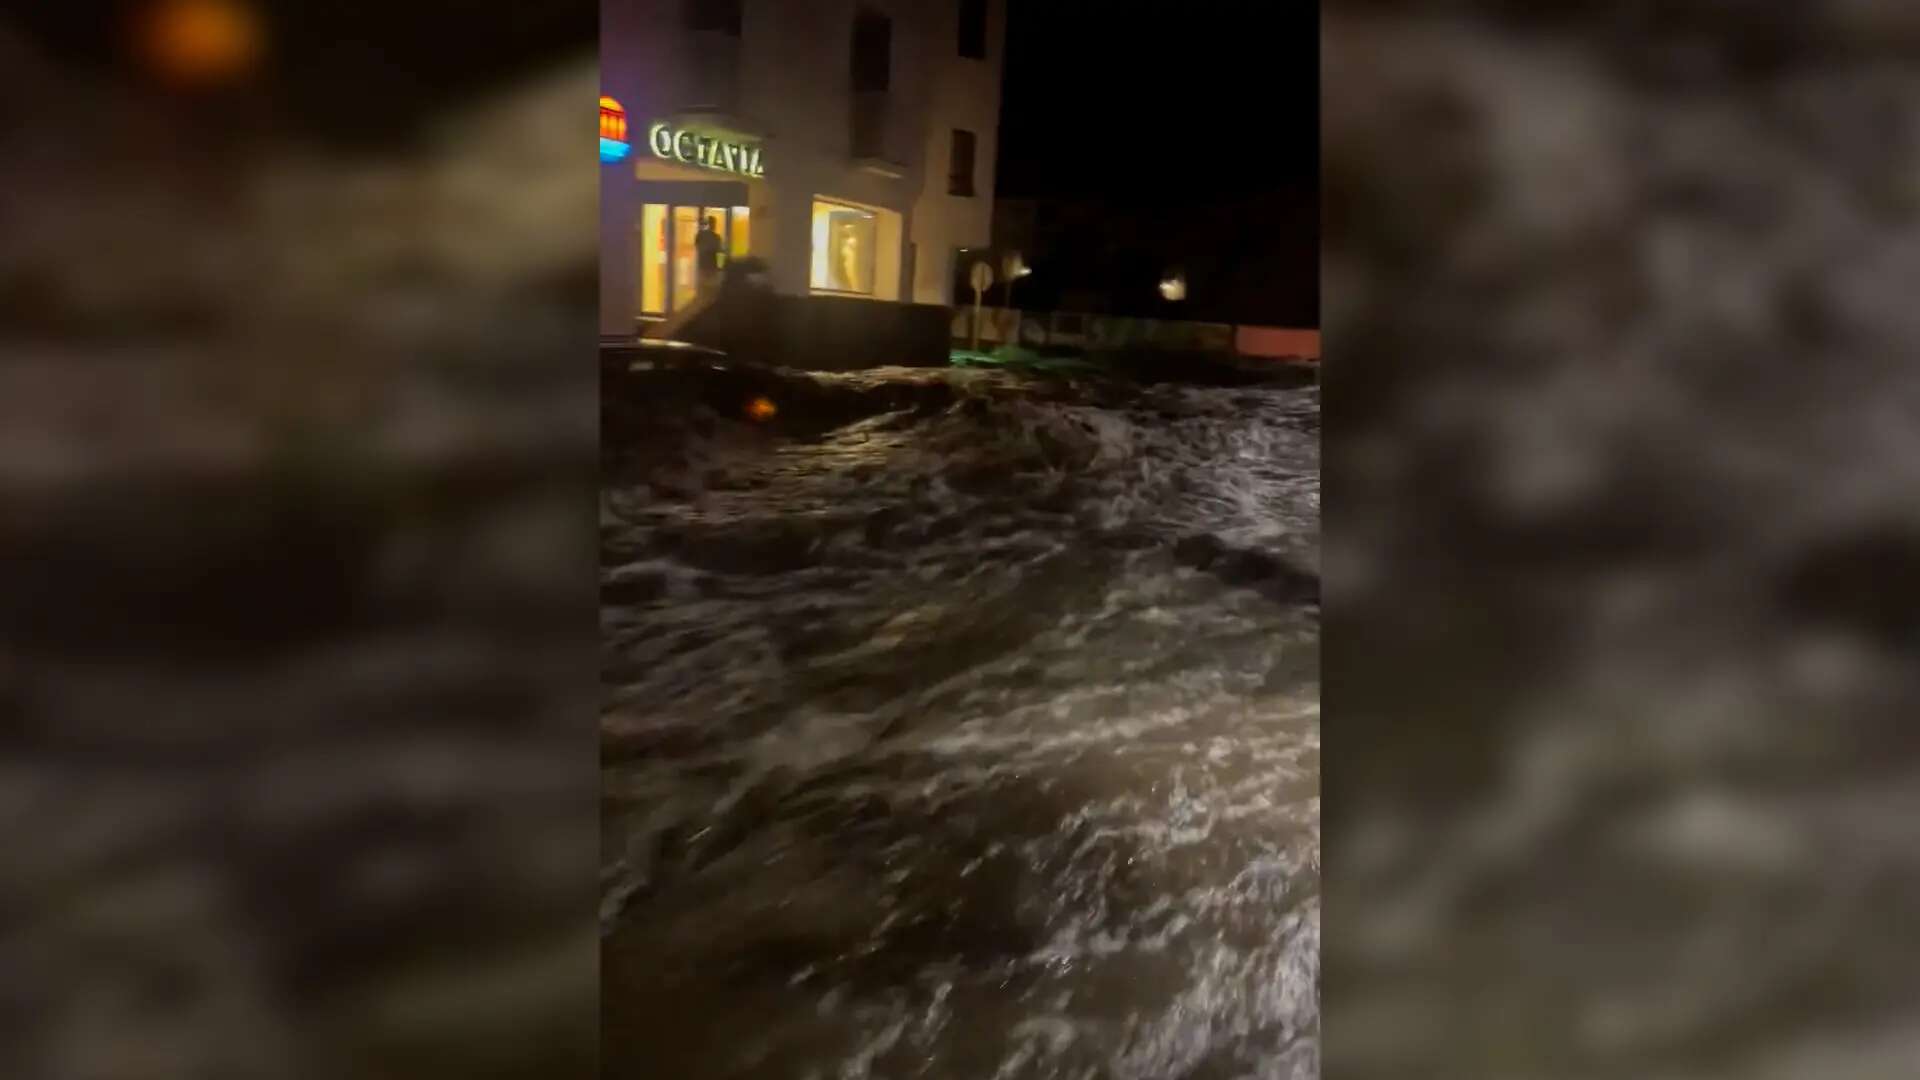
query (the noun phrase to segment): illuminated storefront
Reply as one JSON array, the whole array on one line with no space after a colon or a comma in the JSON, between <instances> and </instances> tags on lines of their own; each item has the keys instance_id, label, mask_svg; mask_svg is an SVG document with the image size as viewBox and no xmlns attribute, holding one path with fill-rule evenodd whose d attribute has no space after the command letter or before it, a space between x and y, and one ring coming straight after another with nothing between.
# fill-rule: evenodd
<instances>
[{"instance_id":1,"label":"illuminated storefront","mask_svg":"<svg viewBox=\"0 0 1920 1080\"><path fill-rule=\"evenodd\" d=\"M751 135L710 125L654 120L644 125L645 136L630 164L603 182L632 200L633 314L640 319L662 318L694 303L701 283L698 237L705 222L718 239L717 267L755 252L754 205L756 197L764 205L770 194L765 185L767 159L763 143Z\"/></svg>"},{"instance_id":2,"label":"illuminated storefront","mask_svg":"<svg viewBox=\"0 0 1920 1080\"><path fill-rule=\"evenodd\" d=\"M639 247L640 315L660 317L693 302L698 279L696 239L702 219L711 223L721 242L719 261L723 268L728 259L744 257L751 252L751 209L748 205L704 206L651 202L642 204Z\"/></svg>"},{"instance_id":3,"label":"illuminated storefront","mask_svg":"<svg viewBox=\"0 0 1920 1080\"><path fill-rule=\"evenodd\" d=\"M602 99L602 161L633 170L635 252L633 313L641 320L662 318L689 307L697 299L701 278L697 238L705 221L719 240L717 259L722 270L728 261L767 252L757 246L755 205L776 205L785 195L778 163L761 140L747 133L669 120L650 121L630 163L623 152L611 157L606 147L611 129L607 109L612 99ZM899 209L829 193L808 192L804 241L807 260L804 286L807 293L899 301L906 215ZM622 115L618 131L623 136L628 128Z\"/></svg>"},{"instance_id":4,"label":"illuminated storefront","mask_svg":"<svg viewBox=\"0 0 1920 1080\"><path fill-rule=\"evenodd\" d=\"M728 263L751 257L763 264L765 284L779 295L879 302L951 303L950 269L957 250L989 240L1002 4L966 5L983 22L967 35L960 0L820 0L802 6L779 0L634 0L602 9L601 332L621 336L661 323L667 333L681 313L699 308L701 289L717 287ZM851 62L829 73L811 58L849 49ZM952 4L947 19L931 16L939 4Z\"/></svg>"}]
</instances>

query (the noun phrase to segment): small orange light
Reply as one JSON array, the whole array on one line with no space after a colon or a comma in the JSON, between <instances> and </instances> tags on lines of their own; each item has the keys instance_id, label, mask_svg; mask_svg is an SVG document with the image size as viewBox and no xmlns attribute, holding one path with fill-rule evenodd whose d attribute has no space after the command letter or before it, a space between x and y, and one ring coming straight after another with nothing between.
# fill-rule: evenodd
<instances>
[{"instance_id":1,"label":"small orange light","mask_svg":"<svg viewBox=\"0 0 1920 1080\"><path fill-rule=\"evenodd\" d=\"M778 412L777 406L768 398L763 395L752 399L747 406L747 416L756 421L763 422L776 416Z\"/></svg>"},{"instance_id":2,"label":"small orange light","mask_svg":"<svg viewBox=\"0 0 1920 1080\"><path fill-rule=\"evenodd\" d=\"M251 72L260 61L265 45L265 32L257 12L241 0L158 0L147 9L139 28L139 47L144 57L160 76L177 83L202 87L231 82Z\"/></svg>"}]
</instances>

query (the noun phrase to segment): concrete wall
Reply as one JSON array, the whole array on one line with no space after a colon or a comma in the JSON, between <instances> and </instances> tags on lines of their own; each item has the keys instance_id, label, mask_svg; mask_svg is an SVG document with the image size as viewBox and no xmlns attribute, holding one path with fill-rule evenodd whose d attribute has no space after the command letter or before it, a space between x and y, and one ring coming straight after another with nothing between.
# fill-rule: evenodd
<instances>
[{"instance_id":1,"label":"concrete wall","mask_svg":"<svg viewBox=\"0 0 1920 1080\"><path fill-rule=\"evenodd\" d=\"M747 288L729 288L704 307L697 308L675 329L674 338L724 351L729 357L767 365L812 370L851 370L879 366L946 366L949 356L948 309L942 306L873 302L837 296L783 296Z\"/></svg>"}]
</instances>

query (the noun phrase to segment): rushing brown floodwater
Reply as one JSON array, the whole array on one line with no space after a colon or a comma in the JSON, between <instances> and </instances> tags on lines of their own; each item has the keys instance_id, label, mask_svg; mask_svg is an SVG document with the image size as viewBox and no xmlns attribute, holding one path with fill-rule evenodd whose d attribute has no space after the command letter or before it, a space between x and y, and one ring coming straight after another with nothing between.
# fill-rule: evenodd
<instances>
[{"instance_id":1,"label":"rushing brown floodwater","mask_svg":"<svg viewBox=\"0 0 1920 1080\"><path fill-rule=\"evenodd\" d=\"M646 465L612 472L603 491L604 778L607 844L603 883L604 1064L612 1076L1216 1078L1317 1076L1318 836L1318 398L1315 390L1151 388L1078 396L998 373L878 372L810 378L808 393L831 400L911 382L943 392L806 438L780 438L662 400Z\"/></svg>"}]
</instances>

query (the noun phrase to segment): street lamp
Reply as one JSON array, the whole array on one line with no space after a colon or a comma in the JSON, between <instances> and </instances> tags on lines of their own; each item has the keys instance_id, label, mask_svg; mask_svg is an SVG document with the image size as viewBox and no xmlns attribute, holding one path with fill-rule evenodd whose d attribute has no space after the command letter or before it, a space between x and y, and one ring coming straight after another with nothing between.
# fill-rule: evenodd
<instances>
[{"instance_id":1,"label":"street lamp","mask_svg":"<svg viewBox=\"0 0 1920 1080\"><path fill-rule=\"evenodd\" d=\"M1014 332L1010 338L1003 334L1009 344L1018 345L1019 315L1012 302L1012 289L1016 281L1030 274L1032 269L1025 264L1022 254L1016 250L1005 254L1002 259L1001 274L1004 285L1004 299L1006 309L1013 312Z\"/></svg>"},{"instance_id":2,"label":"street lamp","mask_svg":"<svg viewBox=\"0 0 1920 1080\"><path fill-rule=\"evenodd\" d=\"M1183 272L1175 269L1163 277L1158 286L1160 293L1164 299L1170 302L1176 302L1183 301L1187 294L1187 283Z\"/></svg>"}]
</instances>

